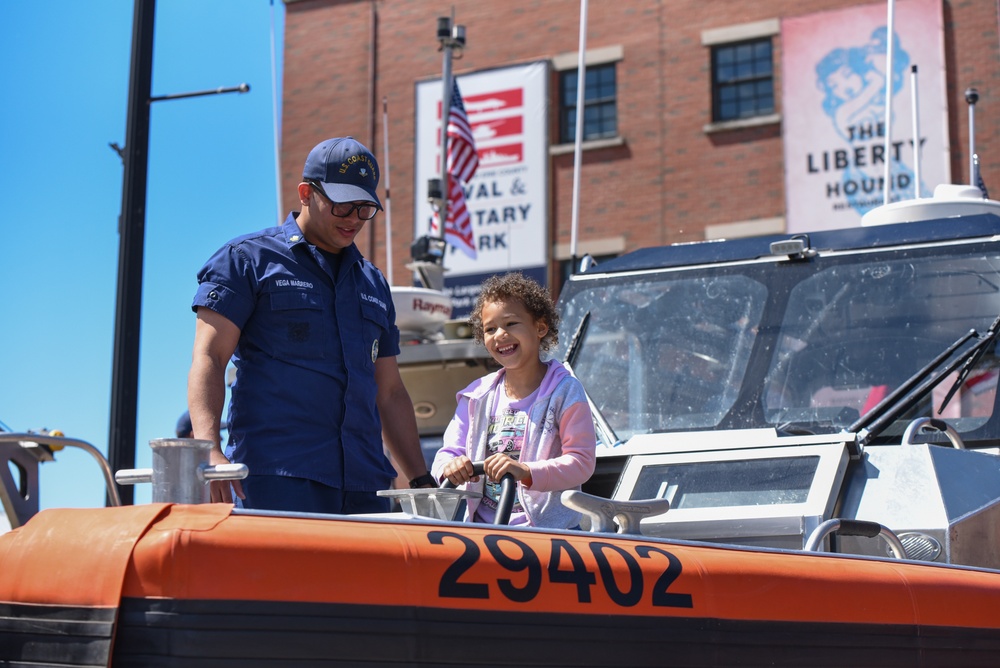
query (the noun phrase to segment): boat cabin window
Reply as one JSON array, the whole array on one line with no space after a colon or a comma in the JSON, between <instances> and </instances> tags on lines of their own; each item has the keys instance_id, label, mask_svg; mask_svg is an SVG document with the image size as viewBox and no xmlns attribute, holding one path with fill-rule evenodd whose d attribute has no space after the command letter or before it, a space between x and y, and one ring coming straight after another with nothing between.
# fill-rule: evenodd
<instances>
[{"instance_id":1,"label":"boat cabin window","mask_svg":"<svg viewBox=\"0 0 1000 668\"><path fill-rule=\"evenodd\" d=\"M805 502L819 462L819 457L741 459L724 462L706 462L644 465L637 477L630 499L666 498L671 501L671 509L682 509L733 506L764 505Z\"/></svg>"},{"instance_id":2,"label":"boat cabin window","mask_svg":"<svg viewBox=\"0 0 1000 668\"><path fill-rule=\"evenodd\" d=\"M791 292L765 384L763 403L767 421L775 425L803 423L841 428L853 423L968 330L971 322L982 335L1000 312L1000 284L996 281L1000 258L985 256L965 259L959 268L952 258L915 260L906 258L836 266L820 271L797 284ZM992 415L997 377L995 358L991 353L986 365L970 376L942 413L936 412L952 383L945 381L934 392L934 416L961 420L963 431L982 425ZM918 414L930 415L930 403L925 401Z\"/></svg>"},{"instance_id":3,"label":"boat cabin window","mask_svg":"<svg viewBox=\"0 0 1000 668\"><path fill-rule=\"evenodd\" d=\"M634 434L671 429L710 428L716 426L732 406L738 394L760 322L767 291L763 285L744 276L692 276L663 280L663 276L636 277L625 286L599 287L581 292L564 309L564 320L579 321L580 314L590 312L583 345L572 366L620 439Z\"/></svg>"}]
</instances>

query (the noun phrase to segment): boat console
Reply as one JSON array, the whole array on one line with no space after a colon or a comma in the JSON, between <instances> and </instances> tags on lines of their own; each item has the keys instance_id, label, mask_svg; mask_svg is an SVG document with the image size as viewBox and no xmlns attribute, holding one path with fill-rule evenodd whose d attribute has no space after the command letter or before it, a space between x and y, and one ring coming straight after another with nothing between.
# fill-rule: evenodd
<instances>
[{"instance_id":1,"label":"boat console","mask_svg":"<svg viewBox=\"0 0 1000 668\"><path fill-rule=\"evenodd\" d=\"M910 559L1000 568L1000 415L997 386L1000 375L1000 202L970 200L963 191L962 215L928 220L927 207L894 206L891 219L855 228L801 235L713 241L644 249L592 267L568 280L560 294L561 331L567 333L555 355L567 363L589 393L599 438L597 471L583 491L620 500L667 499L669 511L641 520L644 535L800 551L810 544L829 551L884 557L891 552L878 526L898 537ZM843 524L829 533L831 519Z\"/></svg>"}]
</instances>

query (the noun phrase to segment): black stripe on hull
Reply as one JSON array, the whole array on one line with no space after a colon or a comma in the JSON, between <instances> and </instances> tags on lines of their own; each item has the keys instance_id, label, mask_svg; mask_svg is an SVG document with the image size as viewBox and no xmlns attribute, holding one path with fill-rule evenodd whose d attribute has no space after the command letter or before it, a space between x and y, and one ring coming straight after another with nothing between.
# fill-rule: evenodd
<instances>
[{"instance_id":1,"label":"black stripe on hull","mask_svg":"<svg viewBox=\"0 0 1000 668\"><path fill-rule=\"evenodd\" d=\"M0 666L9 667L29 666L36 668L43 666L107 666L111 648L116 608L71 607L48 605L10 604L0 602Z\"/></svg>"},{"instance_id":2,"label":"black stripe on hull","mask_svg":"<svg viewBox=\"0 0 1000 668\"><path fill-rule=\"evenodd\" d=\"M197 667L320 666L601 666L829 666L920 666L948 668L996 665L1000 651L1000 630L884 625L741 621L668 617L661 618L377 606L246 601L127 600L123 601L114 648L114 668L173 666Z\"/></svg>"}]
</instances>

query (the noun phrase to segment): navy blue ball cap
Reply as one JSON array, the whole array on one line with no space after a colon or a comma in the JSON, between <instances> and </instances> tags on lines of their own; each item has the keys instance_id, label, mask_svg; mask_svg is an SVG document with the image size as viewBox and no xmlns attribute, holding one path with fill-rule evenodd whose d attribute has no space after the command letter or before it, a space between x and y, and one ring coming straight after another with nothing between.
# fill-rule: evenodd
<instances>
[{"instance_id":1,"label":"navy blue ball cap","mask_svg":"<svg viewBox=\"0 0 1000 668\"><path fill-rule=\"evenodd\" d=\"M372 153L362 144L351 137L326 139L311 150L306 160L303 173L303 179L319 182L328 198L335 202L373 201L381 210L382 206L376 192L379 180L379 167Z\"/></svg>"}]
</instances>

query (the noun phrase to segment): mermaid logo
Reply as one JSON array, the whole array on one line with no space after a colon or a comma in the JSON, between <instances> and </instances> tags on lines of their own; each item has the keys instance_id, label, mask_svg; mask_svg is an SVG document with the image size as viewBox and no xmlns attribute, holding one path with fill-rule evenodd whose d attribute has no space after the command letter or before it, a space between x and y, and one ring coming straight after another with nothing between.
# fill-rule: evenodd
<instances>
[{"instance_id":1,"label":"mermaid logo","mask_svg":"<svg viewBox=\"0 0 1000 668\"><path fill-rule=\"evenodd\" d=\"M914 197L913 169L902 161L901 152L904 141L893 142L889 155L885 156L886 79L891 75L891 93L895 96L903 87L905 73L909 67L910 55L900 47L898 34L894 36L892 73L887 73L887 28L883 25L872 32L868 42L862 46L832 49L816 65L816 85L824 94L822 108L846 146L841 149L808 155L809 172L839 172L839 179L827 183L826 194L828 199L842 199L846 206L862 214L884 202L884 166L886 158L891 160L890 185L894 200Z\"/></svg>"}]
</instances>

